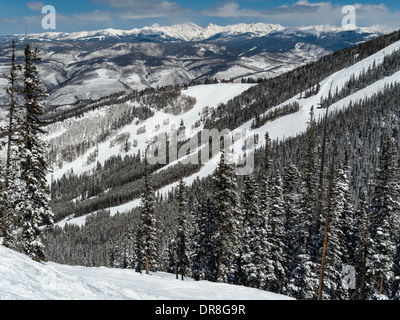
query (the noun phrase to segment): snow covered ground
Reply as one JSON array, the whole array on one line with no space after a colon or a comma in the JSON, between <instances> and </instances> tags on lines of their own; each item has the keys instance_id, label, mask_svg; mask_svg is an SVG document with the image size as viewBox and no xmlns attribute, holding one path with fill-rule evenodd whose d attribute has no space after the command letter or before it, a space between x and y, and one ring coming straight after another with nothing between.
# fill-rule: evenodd
<instances>
[{"instance_id":1,"label":"snow covered ground","mask_svg":"<svg viewBox=\"0 0 400 320\"><path fill-rule=\"evenodd\" d=\"M15 252L0 245L0 300L143 300L284 300L289 300L289 297L247 287L201 281L194 281L186 277L185 281L176 280L174 274L160 273L155 273L151 275L140 274L132 270L125 269L93 268L78 266L68 266L49 262L44 264L33 261L25 255Z\"/></svg>"}]
</instances>

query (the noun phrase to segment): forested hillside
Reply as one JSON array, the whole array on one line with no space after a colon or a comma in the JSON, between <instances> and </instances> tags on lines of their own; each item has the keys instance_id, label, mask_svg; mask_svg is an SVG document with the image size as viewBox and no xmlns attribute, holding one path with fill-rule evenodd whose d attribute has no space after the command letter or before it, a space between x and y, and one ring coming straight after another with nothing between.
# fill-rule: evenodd
<instances>
[{"instance_id":1,"label":"forested hillside","mask_svg":"<svg viewBox=\"0 0 400 320\"><path fill-rule=\"evenodd\" d=\"M121 154L95 166L80 176L71 171L52 182L52 205L59 220L71 215L78 216L93 212L81 226L70 224L56 228L47 238L46 249L50 259L61 263L136 269L148 272L158 270L201 279L239 284L286 294L299 299L396 299L399 295L398 270L400 241L399 218L399 128L400 110L398 104L400 93L398 59L399 31L352 48L343 50L281 76L251 87L238 96L204 113L192 115L193 122L200 120L199 127L235 129L249 122L259 140L255 154L255 170L251 176L236 176L232 165L223 161L224 153L212 176L204 176L187 185L182 181L166 194L157 195L157 189L199 171L201 166L174 165L162 170L156 166L143 166L143 153L123 157L124 141L133 140L140 132L133 132L131 137L117 136L115 141L121 145ZM303 117L308 109L306 131L270 141L269 135L276 136L275 124L290 125ZM110 215L108 208L140 198L142 203L128 212ZM356 284L349 289L343 286L343 266L352 266L356 272ZM101 158L101 153L92 157L95 162Z\"/></svg>"},{"instance_id":2,"label":"forested hillside","mask_svg":"<svg viewBox=\"0 0 400 320\"><path fill-rule=\"evenodd\" d=\"M327 209L328 199L333 200L335 191L331 185L331 178L341 173L342 185L347 194L335 196L344 203L338 204L341 217L340 223L352 228L346 236L352 239L346 250L346 263L362 267L362 260L360 256L366 229L365 225L370 201L376 196L374 182L381 171L380 167L385 156L380 154L393 142L398 141L399 123L399 111L396 103L400 93L400 87L396 85L370 99L356 103L352 107L331 116L325 129L322 121L306 134L278 144L273 142L269 161L265 159L265 149L261 148L256 154L256 169L253 184L249 186L246 178L238 179L236 188L244 202L248 201L247 188L253 187L252 205L279 207L282 212L280 217L282 245L287 254L282 254L285 284L277 292L287 293L295 287L292 281L308 281L291 277L300 277L296 270L308 271L312 274L302 276L311 278L317 283L318 275L312 273L313 269L299 269L319 263L319 254L322 243L324 215ZM140 224L140 207L130 212L110 217L108 212L101 212L87 218L84 226L80 227L67 224L63 230L57 226L54 234L49 236L47 244L48 251L52 259L63 263L125 267L132 267L137 263L134 252L135 246L135 236ZM216 187L211 180L206 178L195 182L188 190L186 210L190 216L188 224L188 253L194 261L200 256L203 261L213 262L206 258L213 253L207 249L213 248L212 240L215 206L214 192ZM168 199L158 199L155 208L163 237L158 238L159 261L158 270L174 272L173 241L175 237L177 213L177 196L174 192ZM298 228L304 223L305 210L310 209L308 223L317 222L314 218L318 205L318 187L321 162L322 140L326 129L326 156L322 209L319 225L310 226L314 253L313 260L302 261L305 231ZM205 279L216 280L215 265L209 266L200 265L200 272ZM316 298L316 286L310 289L309 298ZM274 216L266 211L261 217L267 221ZM292 296L307 298L306 293L292 292ZM398 153L398 142L391 146L393 154ZM200 235L210 238L210 243L204 243L205 239L196 239ZM266 173L264 161L270 164L270 170ZM258 197L254 197L256 189L260 189ZM265 198L265 204L256 200ZM359 293L353 293L353 298L357 298ZM394 181L398 174L389 178ZM385 136L392 139L385 142ZM282 202L271 204L278 199ZM274 239L276 235L272 233L270 237ZM359 245L352 246L355 241ZM305 266L297 266L301 262ZM341 267L336 272L341 273ZM314 270L319 270L318 265Z\"/></svg>"},{"instance_id":3,"label":"forested hillside","mask_svg":"<svg viewBox=\"0 0 400 320\"><path fill-rule=\"evenodd\" d=\"M11 100L8 116L8 127L3 130L3 155L0 199L1 227L5 233L3 244L41 261L46 259L63 264L119 268L151 273L159 271L173 273L177 279L191 278L253 287L301 299L398 299L400 295L400 173L399 169L400 91L400 31L337 52L274 78L233 83L213 83L165 87L117 93L73 107L46 110L38 101L45 97L35 66L39 53L26 44L24 69L16 64L14 46L7 93ZM217 140L218 154L212 154L209 142L200 140L202 129L232 130L222 142ZM229 160L245 159L250 162L254 154L254 170L248 175L237 175L239 165ZM24 73L24 114L14 98L21 93L15 84L22 69ZM158 154L162 147L167 151L166 163L148 164L148 150ZM202 149L208 156L207 162L186 164L187 160L201 158ZM254 146L241 139L245 135L254 139ZM190 141L204 143L185 149ZM229 140L233 146L224 148ZM43 243L37 240L46 235Z\"/></svg>"}]
</instances>

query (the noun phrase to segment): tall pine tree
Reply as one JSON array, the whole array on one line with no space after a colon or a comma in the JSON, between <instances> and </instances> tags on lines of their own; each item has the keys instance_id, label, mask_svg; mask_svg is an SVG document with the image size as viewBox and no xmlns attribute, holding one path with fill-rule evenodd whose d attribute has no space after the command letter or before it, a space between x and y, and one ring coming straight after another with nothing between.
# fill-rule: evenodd
<instances>
[{"instance_id":1,"label":"tall pine tree","mask_svg":"<svg viewBox=\"0 0 400 320\"><path fill-rule=\"evenodd\" d=\"M288 283L288 294L299 299L314 299L317 297L318 283L318 276L316 272L318 265L318 259L317 255L318 251L317 232L317 226L316 205L317 197L316 193L317 187L317 127L314 115L314 110L311 106L310 117L306 134L307 139L304 154L303 161L301 191L301 195L297 232L299 239L299 244L300 248L297 248L297 257L293 260L294 264Z\"/></svg>"},{"instance_id":2,"label":"tall pine tree","mask_svg":"<svg viewBox=\"0 0 400 320\"><path fill-rule=\"evenodd\" d=\"M369 286L371 289L369 294L370 298L377 299L386 299L390 297L390 292L389 287L394 275L394 258L396 251L396 241L399 231L399 220L400 206L399 199L400 185L398 179L398 166L397 151L391 136L386 135L381 150L381 154L379 168L376 177L376 185L371 204L371 215L370 234L372 253L369 259Z\"/></svg>"},{"instance_id":3,"label":"tall pine tree","mask_svg":"<svg viewBox=\"0 0 400 320\"><path fill-rule=\"evenodd\" d=\"M329 207L326 211L330 214L325 218L328 219L327 226L327 234L325 271L322 292L324 298L336 300L348 299L348 291L345 290L342 283L342 271L345 260L346 248L346 243L345 224L349 223L346 216L346 202L348 199L346 195L349 189L349 184L347 175L342 165L338 165L334 170L331 184L329 192L329 199L328 203Z\"/></svg>"},{"instance_id":4,"label":"tall pine tree","mask_svg":"<svg viewBox=\"0 0 400 320\"><path fill-rule=\"evenodd\" d=\"M265 137L265 146L263 164L263 168L261 184L260 191L260 200L259 209L262 216L267 217L269 212L270 206L270 178L272 162L271 157L271 141L268 132L266 132Z\"/></svg>"},{"instance_id":5,"label":"tall pine tree","mask_svg":"<svg viewBox=\"0 0 400 320\"><path fill-rule=\"evenodd\" d=\"M18 72L22 70L21 66L16 64L15 41L13 39L11 46L12 51L10 73L2 75L8 80L8 87L5 88L6 92L9 97L9 102L6 128L2 128L6 136L6 157L4 167L4 174L0 179L0 233L3 233L3 245L11 248L15 248L15 240L14 238L17 225L17 215L15 209L15 193L14 186L17 185L18 171L18 160L15 135L16 128L21 125L21 121L18 110L17 95L19 91L18 86L19 75Z\"/></svg>"},{"instance_id":6,"label":"tall pine tree","mask_svg":"<svg viewBox=\"0 0 400 320\"><path fill-rule=\"evenodd\" d=\"M269 259L272 263L273 269L273 275L268 281L268 290L272 290L275 292L281 293L287 272L287 260L285 248L285 212L283 198L282 182L280 172L278 170L274 179L272 190L272 199L268 222L267 238L270 246L268 255Z\"/></svg>"},{"instance_id":7,"label":"tall pine tree","mask_svg":"<svg viewBox=\"0 0 400 320\"><path fill-rule=\"evenodd\" d=\"M193 241L193 247L191 259L192 259L192 275L195 280L202 280L215 281L216 264L214 250L214 246L215 218L216 218L214 206L211 199L206 197L203 187L199 186L197 194L197 204L195 208L194 217L195 215L196 228L194 228Z\"/></svg>"},{"instance_id":8,"label":"tall pine tree","mask_svg":"<svg viewBox=\"0 0 400 320\"><path fill-rule=\"evenodd\" d=\"M239 226L242 220L239 195L237 190L236 175L234 166L225 159L225 153L222 149L220 161L217 168L212 177L214 185L214 201L216 208L215 252L217 261L217 281L224 282L233 281L235 272L235 262L238 254L239 236L238 234Z\"/></svg>"},{"instance_id":9,"label":"tall pine tree","mask_svg":"<svg viewBox=\"0 0 400 320\"><path fill-rule=\"evenodd\" d=\"M187 238L186 225L187 211L186 204L187 206L186 193L186 186L182 178L181 178L179 182L178 189L178 198L177 196L178 204L178 213L177 218L178 226L176 235L175 246L175 251L176 259L175 257L176 269L176 278L178 279L179 272L183 281L186 270L189 266L189 260L187 252Z\"/></svg>"},{"instance_id":10,"label":"tall pine tree","mask_svg":"<svg viewBox=\"0 0 400 320\"><path fill-rule=\"evenodd\" d=\"M141 258L138 262L137 270L142 270L143 265L147 275L152 271L158 271L157 245L158 247L157 236L157 221L155 209L155 196L153 188L151 184L151 178L147 166L147 158L145 158L145 165L144 190L141 197L141 204L140 208L141 216L141 226L139 232L141 239L137 239L137 251L141 251L143 253L136 253Z\"/></svg>"},{"instance_id":11,"label":"tall pine tree","mask_svg":"<svg viewBox=\"0 0 400 320\"><path fill-rule=\"evenodd\" d=\"M16 203L16 210L20 218L21 232L19 241L20 249L35 260L40 261L45 261L44 247L42 239L43 233L47 228L51 228L53 224L53 214L49 205L50 197L50 193L46 178L48 167L45 156L47 146L41 138L42 135L46 133L43 127L45 123L41 118L46 113L44 106L38 101L46 96L41 86L41 82L38 77L38 71L35 64L41 59L38 56L40 50L36 49L32 50L30 44L26 42L24 51L25 57L23 87L22 91L25 101L25 112L19 133L18 140L18 151L20 159L20 183L17 188Z\"/></svg>"},{"instance_id":12,"label":"tall pine tree","mask_svg":"<svg viewBox=\"0 0 400 320\"><path fill-rule=\"evenodd\" d=\"M317 197L316 193L317 187L317 149L317 127L314 115L313 107L311 107L310 116L307 133L307 142L304 157L303 169L302 200L302 221L301 221L304 247L303 250L304 254L309 255L314 262L317 260L316 256L318 249L316 246L315 238L319 231L316 229L318 224L317 221L319 218L316 214L316 209Z\"/></svg>"},{"instance_id":13,"label":"tall pine tree","mask_svg":"<svg viewBox=\"0 0 400 320\"><path fill-rule=\"evenodd\" d=\"M258 205L258 189L253 177L250 175L245 177L244 186L244 191L242 197L242 207L244 218L242 228L242 240L239 264L241 273L240 278L240 283L247 286L263 289L266 284L267 272L264 260L269 250L269 245L266 230L266 221L265 216L262 215Z\"/></svg>"},{"instance_id":14,"label":"tall pine tree","mask_svg":"<svg viewBox=\"0 0 400 320\"><path fill-rule=\"evenodd\" d=\"M284 169L283 176L283 194L285 214L285 219L286 223L285 228L285 243L286 255L288 259L287 266L290 271L294 270L294 269L297 264L297 258L301 253L301 245L302 241L300 233L300 198L299 193L300 173L295 165L290 165Z\"/></svg>"}]
</instances>

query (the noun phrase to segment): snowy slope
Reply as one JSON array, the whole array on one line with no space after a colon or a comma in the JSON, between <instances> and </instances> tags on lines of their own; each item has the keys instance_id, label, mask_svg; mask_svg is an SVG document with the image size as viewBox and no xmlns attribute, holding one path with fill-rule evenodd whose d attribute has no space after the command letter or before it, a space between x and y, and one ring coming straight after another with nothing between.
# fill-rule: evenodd
<instances>
[{"instance_id":1,"label":"snowy slope","mask_svg":"<svg viewBox=\"0 0 400 320\"><path fill-rule=\"evenodd\" d=\"M385 56L396 50L400 50L400 42L397 42L348 68L342 70L321 81L321 89L318 94L307 99L299 99L298 95L274 108L278 108L292 102L298 102L300 105L300 110L296 113L283 117L279 118L260 127L254 130L251 129L252 119L241 126L238 131L247 131L248 134L258 134L260 139L259 145L265 145L264 136L266 131L268 131L271 139L276 139L280 140L300 134L306 130L311 107L314 106L314 111L316 118L325 116L326 110L316 108L320 101L321 97L327 97L330 90L334 91L337 86L340 89L350 78L353 74L357 76L364 70L373 65L374 61L378 65L383 62ZM205 106L215 106L239 94L246 88L238 84L218 84L205 86L191 87L185 94L197 98L197 103L194 109L185 114L172 119L177 123L182 117L189 128L199 117L199 112ZM391 76L381 80L337 102L330 107L330 112L347 107L350 101L356 101L363 98L372 96L375 93L383 90L384 86L391 83L400 81L400 71ZM214 160L203 166L201 170L195 174L184 179L186 184L190 185L197 177L201 178L211 175L214 171L216 167L216 163L219 157L217 155ZM126 212L140 204L140 198L119 206L110 208L110 212L112 215L118 212ZM156 115L145 122L152 127L161 122L166 116L161 113ZM67 218L59 223L62 227L66 222L81 225L85 223L85 217L81 217L69 220ZM79 163L67 164L61 171L57 171L53 174L59 176L70 168L79 168ZM160 193L164 194L177 186L177 181L159 190ZM240 152L241 144L241 140L234 145L235 151ZM111 155L108 153L104 153L100 157L101 161ZM190 136L202 129L202 125L197 130L189 132ZM139 144L138 149L143 148L144 144ZM87 170L83 168L79 170Z\"/></svg>"},{"instance_id":2,"label":"snowy slope","mask_svg":"<svg viewBox=\"0 0 400 320\"><path fill-rule=\"evenodd\" d=\"M400 42L396 42L373 55L357 63L350 67L337 72L320 82L321 89L318 94L307 99L299 99L299 95L275 107L276 108L297 101L300 105L300 110L296 113L283 117L268 123L253 131L260 135L261 144L266 143L263 139L266 131L268 131L272 140L276 139L280 140L298 135L306 130L310 111L312 106L314 106L314 112L316 119L324 117L326 113L326 109L316 109L322 97L327 98L330 90L334 91L337 86L340 90L352 75L358 76L364 70L366 70L375 63L378 65L382 63L385 56L395 51L400 50ZM396 82L400 82L400 71L391 76L383 79L335 103L329 107L330 114L336 110L343 109L347 107L351 101L356 101L373 96L376 93L383 90L386 85ZM241 129L250 129L251 121L241 126Z\"/></svg>"},{"instance_id":3,"label":"snowy slope","mask_svg":"<svg viewBox=\"0 0 400 320\"><path fill-rule=\"evenodd\" d=\"M159 132L170 132L171 128L175 127L179 127L180 121L183 120L186 128L186 134L191 136L203 128L203 125L195 129L191 129L195 122L200 119L200 115L205 107L212 107L216 108L220 103L225 103L251 87L254 84L221 84L193 86L182 92L185 95L196 98L196 103L193 109L181 115L176 115L168 114L162 111L156 111L154 116L143 122L136 123L135 121L117 132L119 134L130 132L137 141L139 146L132 148L126 155L136 155L139 149L143 151L151 137ZM89 172L96 167L96 163L85 165L85 161L87 157L95 148L91 148L85 155L70 163L65 163L61 169L54 168L54 172L47 178L54 180L59 179L73 168L74 174L81 174L85 172ZM103 165L106 160L113 156L117 156L120 152L119 147L110 148L110 141L116 137L111 137L98 145L99 151L99 156L97 160ZM51 142L50 139L57 135L64 134L69 134L68 130L73 130L74 123L79 124L83 119L70 119L65 124L64 130L57 126L50 126L48 130L50 135L46 137L46 140ZM86 119L101 117L105 117L107 108L114 108L109 106L84 115ZM142 127L146 127L146 134L136 135L137 130ZM155 129L157 125L161 127L157 130Z\"/></svg>"},{"instance_id":4,"label":"snowy slope","mask_svg":"<svg viewBox=\"0 0 400 320\"><path fill-rule=\"evenodd\" d=\"M226 84L220 83L211 85L202 85L190 87L182 94L196 98L196 104L191 110L183 114L175 116L161 111L157 111L154 116L143 122L138 123L134 122L118 131L117 134L131 133L133 139L138 141L137 147L133 147L126 155L136 155L139 149L143 152L152 136L156 135L160 132L170 132L171 128L178 127L182 119L187 129L186 134L189 138L204 128L203 124L195 129L191 129L197 120L199 120L205 107L212 107L216 108L220 103L225 103L250 88L253 84ZM113 156L120 154L120 150L118 146L110 149L110 141L116 137L114 135L98 145L99 155L96 162L86 165L86 159L88 155L94 151L94 147L88 150L84 155L69 163L64 163L62 168L54 166L53 172L47 176L49 182L59 179L73 170L74 174L78 175L89 172L97 167L97 161L103 165L105 161ZM67 135L74 130L74 123L78 125L83 119L71 119L64 123L62 130L59 125L49 127L50 132L46 139L51 143L51 138L63 134ZM191 184L197 176L200 178L211 175L217 166L217 157L214 157L215 161L211 161L206 165L197 173L185 179L186 184ZM114 208L110 208L112 215L118 212L125 212L130 210L140 204L140 198L133 201ZM58 225L64 226L66 222L80 225L84 224L86 218L83 216L74 219L67 218L59 222ZM84 115L86 119L101 117L105 115L106 107ZM158 190L161 193L166 193L176 186L177 182ZM146 134L136 135L137 129L146 127ZM158 124L160 130L154 130ZM173 165L179 161L168 164Z\"/></svg>"},{"instance_id":5,"label":"snowy slope","mask_svg":"<svg viewBox=\"0 0 400 320\"><path fill-rule=\"evenodd\" d=\"M15 252L0 245L0 300L129 300L253 300L287 300L289 297L251 288L201 281L197 282L190 279L184 281L176 280L174 274L160 273L155 273L151 275L140 274L128 269L91 268L78 266L68 266L49 262L44 264L33 261L25 255Z\"/></svg>"}]
</instances>

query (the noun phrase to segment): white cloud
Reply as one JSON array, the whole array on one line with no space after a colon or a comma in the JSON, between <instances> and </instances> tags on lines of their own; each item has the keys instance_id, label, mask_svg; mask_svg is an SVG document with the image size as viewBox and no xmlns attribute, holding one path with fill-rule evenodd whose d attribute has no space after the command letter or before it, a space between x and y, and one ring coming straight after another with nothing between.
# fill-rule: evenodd
<instances>
[{"instance_id":1,"label":"white cloud","mask_svg":"<svg viewBox=\"0 0 400 320\"><path fill-rule=\"evenodd\" d=\"M43 9L44 3L42 2L30 2L26 3L27 6L30 10L35 11L41 11L42 7Z\"/></svg>"},{"instance_id":2,"label":"white cloud","mask_svg":"<svg viewBox=\"0 0 400 320\"><path fill-rule=\"evenodd\" d=\"M205 16L228 18L238 18L253 17L266 22L277 23L284 25L327 25L325 24L340 26L343 18L342 9L342 5L335 4L331 2L311 2L307 0L300 0L291 5L285 4L273 9L261 10L244 9L240 7L239 2L229 1L220 4L215 7L202 11L201 14ZM371 5L357 3L352 5L356 7L357 23L358 26L370 26L380 24L384 26L396 27L400 27L400 12L390 11L385 4Z\"/></svg>"},{"instance_id":3,"label":"white cloud","mask_svg":"<svg viewBox=\"0 0 400 320\"><path fill-rule=\"evenodd\" d=\"M332 8L330 2L326 2L312 3L306 0L299 0L299 1L291 5L284 4L274 9L262 10L245 9L241 9L238 3L230 1L223 3L213 8L201 11L203 12L201 13L207 16L222 17L269 17L287 15L291 14L295 14L314 13L321 8L330 9Z\"/></svg>"},{"instance_id":4,"label":"white cloud","mask_svg":"<svg viewBox=\"0 0 400 320\"><path fill-rule=\"evenodd\" d=\"M127 11L129 12L124 12L119 14L119 16L121 19L128 20L135 20L151 18L158 18L165 17L166 15L166 14L161 12L147 13L141 13L133 12Z\"/></svg>"},{"instance_id":5,"label":"white cloud","mask_svg":"<svg viewBox=\"0 0 400 320\"><path fill-rule=\"evenodd\" d=\"M175 17L184 16L192 12L191 10L183 7L174 1L168 0L145 0L147 1L139 0L92 0L98 4L105 4L111 7L114 14L121 19L128 20L133 20L149 18L170 17Z\"/></svg>"},{"instance_id":6,"label":"white cloud","mask_svg":"<svg viewBox=\"0 0 400 320\"><path fill-rule=\"evenodd\" d=\"M203 14L207 16L220 17L255 17L260 16L260 12L256 10L246 9L240 9L240 7L238 3L234 2L228 2L220 6L211 9L203 10L202 13Z\"/></svg>"},{"instance_id":7,"label":"white cloud","mask_svg":"<svg viewBox=\"0 0 400 320\"><path fill-rule=\"evenodd\" d=\"M92 1L98 4L106 4L112 7L117 8L140 7L139 6L145 5L146 2L154 2L154 0L147 1L129 0L94 0Z\"/></svg>"},{"instance_id":8,"label":"white cloud","mask_svg":"<svg viewBox=\"0 0 400 320\"><path fill-rule=\"evenodd\" d=\"M86 21L89 22L103 22L108 21L111 19L111 15L109 12L100 10L96 10L90 13L74 14L74 17L80 20Z\"/></svg>"}]
</instances>

